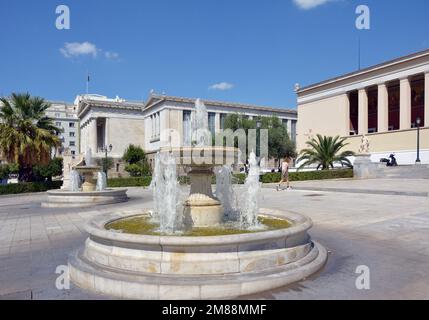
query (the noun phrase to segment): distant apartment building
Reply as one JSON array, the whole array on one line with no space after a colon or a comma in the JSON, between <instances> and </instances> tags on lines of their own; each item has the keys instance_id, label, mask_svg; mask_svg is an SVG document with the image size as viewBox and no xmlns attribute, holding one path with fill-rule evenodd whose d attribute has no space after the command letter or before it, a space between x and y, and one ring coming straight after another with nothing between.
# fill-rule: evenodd
<instances>
[{"instance_id":1,"label":"distant apartment building","mask_svg":"<svg viewBox=\"0 0 429 320\"><path fill-rule=\"evenodd\" d=\"M80 145L79 130L79 120L77 116L77 108L75 105L62 102L51 102L51 107L47 111L47 116L53 119L55 126L56 126L62 129L62 132L58 135L62 142L62 147L58 151L58 155L60 156L63 154L64 150L69 149L72 155L78 155L80 152L79 143Z\"/></svg>"}]
</instances>

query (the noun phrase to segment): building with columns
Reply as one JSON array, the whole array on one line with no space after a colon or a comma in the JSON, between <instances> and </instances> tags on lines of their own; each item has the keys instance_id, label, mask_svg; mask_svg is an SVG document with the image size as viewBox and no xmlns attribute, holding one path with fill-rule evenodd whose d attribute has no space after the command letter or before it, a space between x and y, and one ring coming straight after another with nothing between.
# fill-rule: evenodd
<instances>
[{"instance_id":1,"label":"building with columns","mask_svg":"<svg viewBox=\"0 0 429 320\"><path fill-rule=\"evenodd\" d=\"M110 176L119 176L124 174L124 164L121 159L126 148L131 144L142 146L147 154L150 162L153 161L156 152L167 143L162 139L162 133L173 129L178 135L180 145L186 146L191 144L191 125L195 110L195 99L155 94L151 94L146 102L131 102L119 98L113 99L97 95L83 95L77 97L75 103L78 108L78 117L80 121L80 151L83 152L90 147L95 158L100 158L104 156L103 147L113 146L109 156L113 158L115 162L114 169L109 172ZM292 110L226 102L203 100L208 111L208 121L210 130L214 133L222 129L224 120L228 114L239 113L248 117L273 116L279 117L287 128L292 140L296 141L297 114L296 110Z\"/></svg>"},{"instance_id":2,"label":"building with columns","mask_svg":"<svg viewBox=\"0 0 429 320\"><path fill-rule=\"evenodd\" d=\"M417 124L420 119L421 137L420 142L422 163L429 163L429 49L348 74L308 86L297 89L298 119L297 146L299 151L304 148L309 138L317 134L346 137L349 144L348 148L356 152L359 148L362 135L366 135L370 141L370 148L372 161L376 162L392 153L396 154L399 164L414 164L417 156Z\"/></svg>"}]
</instances>

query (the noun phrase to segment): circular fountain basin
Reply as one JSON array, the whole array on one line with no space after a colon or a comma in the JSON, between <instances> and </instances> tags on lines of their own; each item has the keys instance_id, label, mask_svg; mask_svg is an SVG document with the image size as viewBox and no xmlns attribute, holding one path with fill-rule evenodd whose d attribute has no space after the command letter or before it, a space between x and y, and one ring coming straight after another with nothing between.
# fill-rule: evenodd
<instances>
[{"instance_id":1,"label":"circular fountain basin","mask_svg":"<svg viewBox=\"0 0 429 320\"><path fill-rule=\"evenodd\" d=\"M51 190L47 192L47 200L44 202L42 202L42 207L47 208L60 208L64 207L68 208L79 207L88 207L98 205L103 205L119 203L126 202L128 201L127 193L127 189L107 189L102 191L76 192L69 191L63 190Z\"/></svg>"},{"instance_id":2,"label":"circular fountain basin","mask_svg":"<svg viewBox=\"0 0 429 320\"><path fill-rule=\"evenodd\" d=\"M226 299L249 295L285 286L304 279L319 271L324 265L327 259L327 251L320 245L312 241L307 232L313 225L310 219L301 215L266 209L261 209L262 215L277 216L290 222L290 227L283 229L217 236L171 236L130 234L107 230L106 226L120 219L141 216L141 212L133 214L129 212L104 215L93 220L86 227L89 236L84 247L70 255L69 262L70 277L73 283L84 289L125 299Z\"/></svg>"}]
</instances>

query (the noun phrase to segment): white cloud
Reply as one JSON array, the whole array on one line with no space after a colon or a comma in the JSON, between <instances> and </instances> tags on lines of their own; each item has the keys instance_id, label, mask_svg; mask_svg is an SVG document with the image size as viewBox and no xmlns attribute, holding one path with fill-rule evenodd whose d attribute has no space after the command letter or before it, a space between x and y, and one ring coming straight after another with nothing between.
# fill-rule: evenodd
<instances>
[{"instance_id":1,"label":"white cloud","mask_svg":"<svg viewBox=\"0 0 429 320\"><path fill-rule=\"evenodd\" d=\"M86 55L92 55L93 58L97 57L98 50L95 44L93 44L89 42L83 42L81 43L75 42L71 43L65 43L63 48L60 48L60 52L62 53L64 57L69 58L71 58Z\"/></svg>"},{"instance_id":2,"label":"white cloud","mask_svg":"<svg viewBox=\"0 0 429 320\"><path fill-rule=\"evenodd\" d=\"M293 1L300 9L307 10L315 8L328 2L333 1L331 0L293 0Z\"/></svg>"},{"instance_id":3,"label":"white cloud","mask_svg":"<svg viewBox=\"0 0 429 320\"><path fill-rule=\"evenodd\" d=\"M221 82L221 83L214 84L210 86L209 87L210 90L219 90L223 91L232 89L234 86L233 84L225 82Z\"/></svg>"},{"instance_id":4,"label":"white cloud","mask_svg":"<svg viewBox=\"0 0 429 320\"><path fill-rule=\"evenodd\" d=\"M109 60L119 60L119 54L115 52L107 51L105 53L104 51L105 58Z\"/></svg>"}]
</instances>

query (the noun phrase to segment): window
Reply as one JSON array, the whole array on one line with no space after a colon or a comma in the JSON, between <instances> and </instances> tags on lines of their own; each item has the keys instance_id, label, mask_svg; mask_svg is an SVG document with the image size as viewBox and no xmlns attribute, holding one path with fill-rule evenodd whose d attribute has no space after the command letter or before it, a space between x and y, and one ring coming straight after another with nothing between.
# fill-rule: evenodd
<instances>
[{"instance_id":1,"label":"window","mask_svg":"<svg viewBox=\"0 0 429 320\"><path fill-rule=\"evenodd\" d=\"M75 141L70 141L69 144L70 147L72 147L76 146Z\"/></svg>"},{"instance_id":2,"label":"window","mask_svg":"<svg viewBox=\"0 0 429 320\"><path fill-rule=\"evenodd\" d=\"M186 146L191 146L192 134L191 113L192 115L191 111L183 111L183 145Z\"/></svg>"},{"instance_id":3,"label":"window","mask_svg":"<svg viewBox=\"0 0 429 320\"><path fill-rule=\"evenodd\" d=\"M69 137L75 137L75 132L69 132Z\"/></svg>"},{"instance_id":4,"label":"window","mask_svg":"<svg viewBox=\"0 0 429 320\"><path fill-rule=\"evenodd\" d=\"M350 135L357 135L358 133L359 114L358 99L358 91L352 91L354 92L350 92L348 97L349 99L349 103L350 123L350 127L349 131Z\"/></svg>"},{"instance_id":5,"label":"window","mask_svg":"<svg viewBox=\"0 0 429 320\"><path fill-rule=\"evenodd\" d=\"M74 122L70 122L69 125L70 128L75 128L75 123Z\"/></svg>"},{"instance_id":6,"label":"window","mask_svg":"<svg viewBox=\"0 0 429 320\"><path fill-rule=\"evenodd\" d=\"M216 117L216 113L210 113L212 112L208 113L208 122L209 130L211 133L212 137L215 136L216 130L215 121Z\"/></svg>"},{"instance_id":7,"label":"window","mask_svg":"<svg viewBox=\"0 0 429 320\"><path fill-rule=\"evenodd\" d=\"M227 116L227 114L220 114L220 129L223 130L225 129L225 120Z\"/></svg>"},{"instance_id":8,"label":"window","mask_svg":"<svg viewBox=\"0 0 429 320\"><path fill-rule=\"evenodd\" d=\"M282 119L282 123L284 127L288 128L288 124L289 120L287 119Z\"/></svg>"},{"instance_id":9,"label":"window","mask_svg":"<svg viewBox=\"0 0 429 320\"><path fill-rule=\"evenodd\" d=\"M58 118L60 118L61 114L60 116L60 113L55 113L55 117Z\"/></svg>"},{"instance_id":10,"label":"window","mask_svg":"<svg viewBox=\"0 0 429 320\"><path fill-rule=\"evenodd\" d=\"M61 122L57 122L55 123L56 127L57 127L61 128L62 126Z\"/></svg>"},{"instance_id":11,"label":"window","mask_svg":"<svg viewBox=\"0 0 429 320\"><path fill-rule=\"evenodd\" d=\"M294 142L296 142L296 137L297 131L296 133L297 126L297 122L296 120L292 120L291 125L291 140Z\"/></svg>"},{"instance_id":12,"label":"window","mask_svg":"<svg viewBox=\"0 0 429 320\"><path fill-rule=\"evenodd\" d=\"M76 151L72 150L71 153L73 156L76 154Z\"/></svg>"},{"instance_id":13,"label":"window","mask_svg":"<svg viewBox=\"0 0 429 320\"><path fill-rule=\"evenodd\" d=\"M154 139L159 139L160 137L160 130L161 132L160 123L161 125L160 118L160 112L154 114L150 117L151 125L151 138Z\"/></svg>"}]
</instances>

